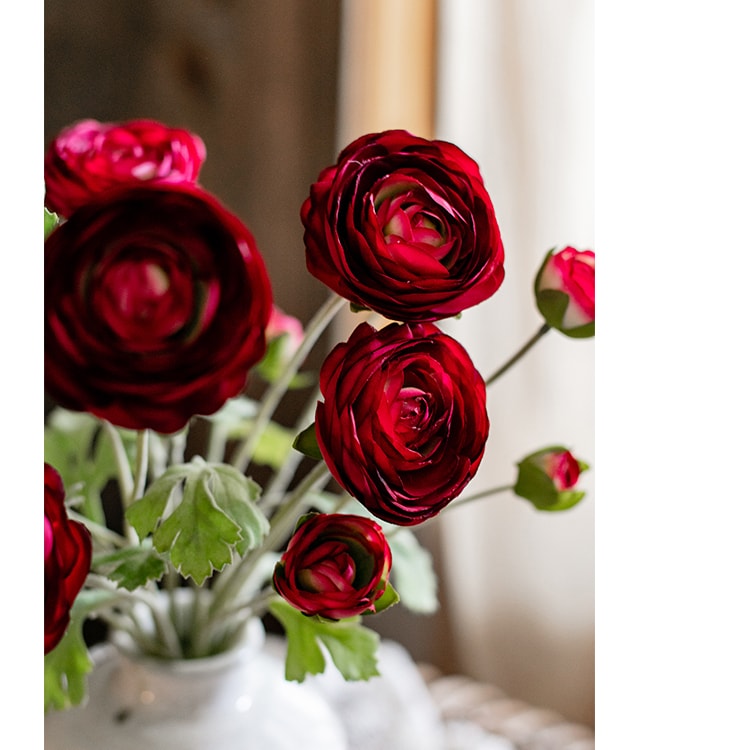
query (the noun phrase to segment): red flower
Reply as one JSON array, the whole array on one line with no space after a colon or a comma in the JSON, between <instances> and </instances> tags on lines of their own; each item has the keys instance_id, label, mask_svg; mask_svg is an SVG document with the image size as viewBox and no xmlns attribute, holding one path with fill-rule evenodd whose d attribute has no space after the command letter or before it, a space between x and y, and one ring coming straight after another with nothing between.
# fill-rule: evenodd
<instances>
[{"instance_id":1,"label":"red flower","mask_svg":"<svg viewBox=\"0 0 750 750\"><path fill-rule=\"evenodd\" d=\"M375 602L384 594L391 565L391 552L381 527L370 519L356 515L311 513L301 519L294 534L274 571L273 582L277 592L293 606L308 615L319 615L332 619L340 619L375 611Z\"/></svg>"},{"instance_id":2,"label":"red flower","mask_svg":"<svg viewBox=\"0 0 750 750\"><path fill-rule=\"evenodd\" d=\"M334 291L359 306L372 309L395 321L432 321L454 315L489 298L500 286L504 277L504 250L493 207L476 163L454 144L418 138L403 130L392 130L360 137L341 152L337 164L323 169L301 209L308 271Z\"/></svg>"},{"instance_id":3,"label":"red flower","mask_svg":"<svg viewBox=\"0 0 750 750\"><path fill-rule=\"evenodd\" d=\"M399 525L413 525L435 515L462 491L478 469L489 431L484 382L463 347L432 324L391 324L379 331L362 322L347 341L335 347L322 365L320 383L324 402L319 402L316 413L316 435L322 455L336 480L377 518Z\"/></svg>"},{"instance_id":4,"label":"red flower","mask_svg":"<svg viewBox=\"0 0 750 750\"><path fill-rule=\"evenodd\" d=\"M206 156L205 146L200 137L186 130L168 127L156 121L138 120L122 123L103 123L88 118L63 129L50 145L45 156L45 204L49 209L67 217L76 209L92 200L97 199L100 193L113 187L132 186L148 181L167 183L195 183Z\"/></svg>"},{"instance_id":5,"label":"red flower","mask_svg":"<svg viewBox=\"0 0 750 750\"><path fill-rule=\"evenodd\" d=\"M182 428L194 414L212 414L244 388L248 371L265 352L265 330L271 312L271 290L265 267L250 231L212 197L194 186L145 185L110 193L76 211L48 237L45 250L45 381L49 395L65 408L88 411L122 427L172 433Z\"/></svg>"},{"instance_id":6,"label":"red flower","mask_svg":"<svg viewBox=\"0 0 750 750\"><path fill-rule=\"evenodd\" d=\"M89 532L82 524L68 519L64 503L65 493L61 478L54 468L45 462L45 494L44 498L45 512L45 549L44 553L45 585L45 654L53 650L62 638L70 621L70 610L85 580L90 568L92 547Z\"/></svg>"},{"instance_id":7,"label":"red flower","mask_svg":"<svg viewBox=\"0 0 750 750\"><path fill-rule=\"evenodd\" d=\"M579 251L572 247L566 247L559 252L549 251L535 279L535 294L538 308L550 326L571 337L584 338L593 336L595 323L595 256L593 250Z\"/></svg>"}]
</instances>

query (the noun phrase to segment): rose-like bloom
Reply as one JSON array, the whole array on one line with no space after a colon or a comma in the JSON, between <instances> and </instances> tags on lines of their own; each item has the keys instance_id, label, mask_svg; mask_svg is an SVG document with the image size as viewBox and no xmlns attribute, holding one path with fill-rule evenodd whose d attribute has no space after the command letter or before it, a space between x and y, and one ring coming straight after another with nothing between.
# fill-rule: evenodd
<instances>
[{"instance_id":1,"label":"rose-like bloom","mask_svg":"<svg viewBox=\"0 0 750 750\"><path fill-rule=\"evenodd\" d=\"M272 302L266 269L250 231L211 196L194 186L145 185L108 194L76 211L50 235L45 245L45 382L49 395L65 408L90 412L121 427L172 433L182 428L196 414L212 414L244 388L249 368L264 356L265 334Z\"/></svg>"},{"instance_id":2,"label":"rose-like bloom","mask_svg":"<svg viewBox=\"0 0 750 750\"><path fill-rule=\"evenodd\" d=\"M104 123L88 118L63 129L50 145L45 155L45 205L51 210L67 217L75 210L108 189L150 181L169 183L195 183L206 156L205 146L200 137L184 129L172 128L151 120L137 120L121 123Z\"/></svg>"},{"instance_id":3,"label":"rose-like bloom","mask_svg":"<svg viewBox=\"0 0 750 750\"><path fill-rule=\"evenodd\" d=\"M537 305L548 325L571 337L578 338L587 338L595 335L595 258L593 250L579 251L569 246L556 253L552 250L547 254L535 280L535 293Z\"/></svg>"},{"instance_id":4,"label":"rose-like bloom","mask_svg":"<svg viewBox=\"0 0 750 750\"><path fill-rule=\"evenodd\" d=\"M540 510L564 510L578 503L584 496L586 492L574 490L581 473L588 469L588 465L578 459L564 446L550 446L527 456L518 465L518 475L514 490L515 494L529 500Z\"/></svg>"},{"instance_id":5,"label":"rose-like bloom","mask_svg":"<svg viewBox=\"0 0 750 750\"><path fill-rule=\"evenodd\" d=\"M478 470L489 431L485 385L463 346L430 323L393 323L378 331L365 322L357 327L347 342L336 345L321 367L320 384L324 401L317 405L315 425L319 448L334 478L376 517L398 525L415 525L435 515L462 491Z\"/></svg>"},{"instance_id":6,"label":"rose-like bloom","mask_svg":"<svg viewBox=\"0 0 750 750\"><path fill-rule=\"evenodd\" d=\"M416 322L437 320L454 315L489 298L500 286L504 277L504 250L494 210L476 163L454 144L417 137L401 129L361 136L342 151L336 164L323 169L301 209L307 266L310 273L340 295L362 308L369 308L392 320Z\"/></svg>"},{"instance_id":7,"label":"rose-like bloom","mask_svg":"<svg viewBox=\"0 0 750 750\"><path fill-rule=\"evenodd\" d=\"M45 516L45 542L44 559L45 581L45 606L44 610L45 630L45 654L53 650L62 638L70 621L70 610L85 580L90 568L92 548L90 534L83 524L68 519L64 503L65 495L62 479L53 467L45 463L45 492L44 496Z\"/></svg>"},{"instance_id":8,"label":"rose-like bloom","mask_svg":"<svg viewBox=\"0 0 750 750\"><path fill-rule=\"evenodd\" d=\"M273 582L277 592L293 606L307 615L318 615L331 619L340 619L375 612L377 601L385 591L392 561L391 552L381 527L372 520L358 515L310 513L301 519L287 547L274 571Z\"/></svg>"}]
</instances>

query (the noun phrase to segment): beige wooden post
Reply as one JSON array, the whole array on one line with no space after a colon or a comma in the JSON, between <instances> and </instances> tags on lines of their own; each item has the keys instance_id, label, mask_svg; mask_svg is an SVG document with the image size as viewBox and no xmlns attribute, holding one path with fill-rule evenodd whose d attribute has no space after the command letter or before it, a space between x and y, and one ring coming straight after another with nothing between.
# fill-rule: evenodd
<instances>
[{"instance_id":1,"label":"beige wooden post","mask_svg":"<svg viewBox=\"0 0 750 750\"><path fill-rule=\"evenodd\" d=\"M360 135L390 128L404 128L424 137L432 137L433 127L435 75L434 70L436 0L343 0L342 9L338 131L338 141L341 147Z\"/></svg>"}]
</instances>

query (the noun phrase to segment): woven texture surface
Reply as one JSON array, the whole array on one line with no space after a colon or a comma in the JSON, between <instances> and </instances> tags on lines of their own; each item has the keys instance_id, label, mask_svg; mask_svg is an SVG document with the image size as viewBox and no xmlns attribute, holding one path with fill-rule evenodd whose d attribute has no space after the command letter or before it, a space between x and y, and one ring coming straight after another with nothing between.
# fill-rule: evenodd
<instances>
[{"instance_id":1,"label":"woven texture surface","mask_svg":"<svg viewBox=\"0 0 750 750\"><path fill-rule=\"evenodd\" d=\"M496 686L476 681L461 675L445 675L431 665L419 664L419 669L445 721L469 721L479 725L486 731L507 739L519 750L594 750L594 731L589 727L571 722L557 712L533 706L508 696Z\"/></svg>"}]
</instances>

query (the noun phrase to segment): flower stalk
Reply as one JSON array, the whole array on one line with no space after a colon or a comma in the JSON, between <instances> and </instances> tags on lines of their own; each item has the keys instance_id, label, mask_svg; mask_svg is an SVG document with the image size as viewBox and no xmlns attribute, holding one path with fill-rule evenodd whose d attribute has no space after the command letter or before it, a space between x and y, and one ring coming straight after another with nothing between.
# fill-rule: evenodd
<instances>
[{"instance_id":1,"label":"flower stalk","mask_svg":"<svg viewBox=\"0 0 750 750\"><path fill-rule=\"evenodd\" d=\"M507 362L485 379L486 386L490 385L497 380L504 374L528 352L550 329L549 325L545 323L540 328Z\"/></svg>"},{"instance_id":2,"label":"flower stalk","mask_svg":"<svg viewBox=\"0 0 750 750\"><path fill-rule=\"evenodd\" d=\"M236 449L231 462L233 466L243 472L247 470L258 442L269 423L276 408L285 394L293 378L297 373L304 360L327 326L335 316L344 306L347 301L333 293L320 308L305 330L303 339L298 348L288 362L277 380L270 385L261 402L260 408L248 436Z\"/></svg>"}]
</instances>

